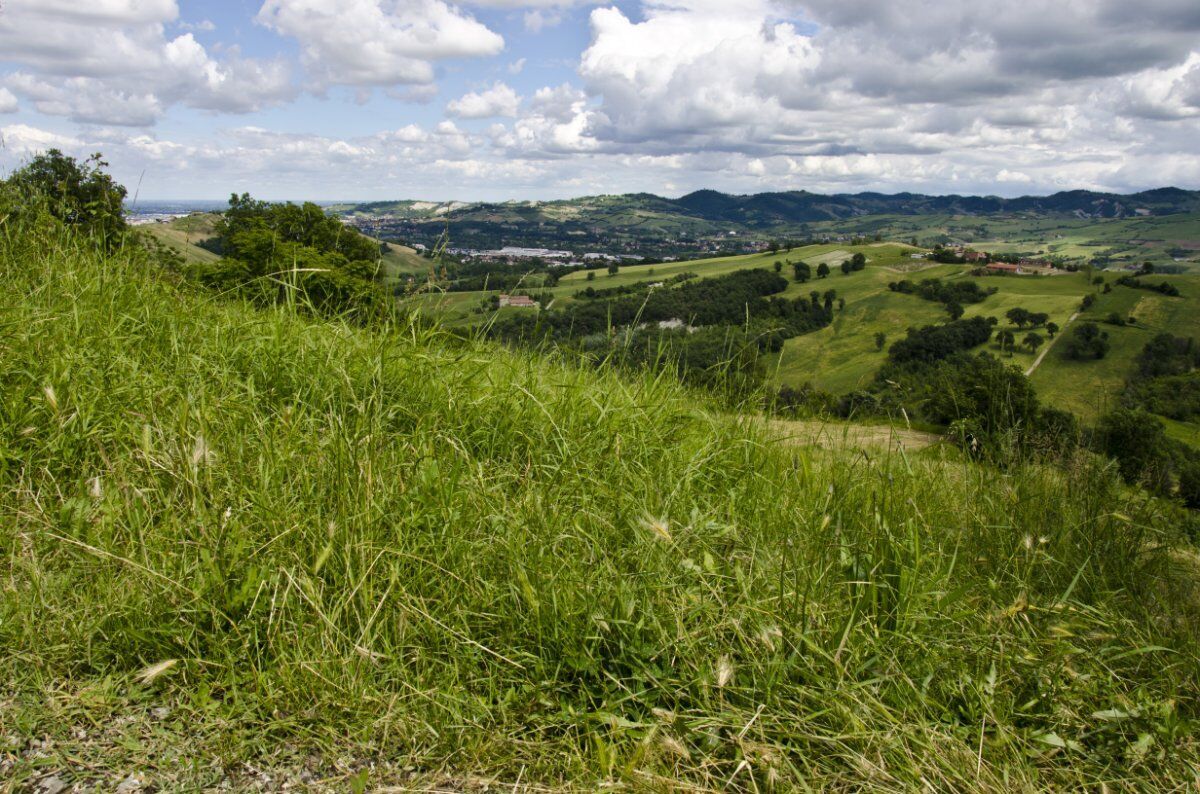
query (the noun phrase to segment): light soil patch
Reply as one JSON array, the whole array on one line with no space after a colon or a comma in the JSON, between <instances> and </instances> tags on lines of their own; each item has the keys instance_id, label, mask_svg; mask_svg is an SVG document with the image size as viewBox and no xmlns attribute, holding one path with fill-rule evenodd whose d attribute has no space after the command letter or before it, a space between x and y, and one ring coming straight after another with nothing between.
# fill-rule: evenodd
<instances>
[{"instance_id":1,"label":"light soil patch","mask_svg":"<svg viewBox=\"0 0 1200 794\"><path fill-rule=\"evenodd\" d=\"M824 422L817 420L775 420L768 420L768 430L775 440L789 445L841 450L893 450L916 451L930 447L943 439L939 435L909 428L881 425L859 425Z\"/></svg>"},{"instance_id":2,"label":"light soil patch","mask_svg":"<svg viewBox=\"0 0 1200 794\"><path fill-rule=\"evenodd\" d=\"M806 257L804 261L811 265L840 263L845 260L849 259L854 255L850 252L842 249L838 249L827 253Z\"/></svg>"}]
</instances>

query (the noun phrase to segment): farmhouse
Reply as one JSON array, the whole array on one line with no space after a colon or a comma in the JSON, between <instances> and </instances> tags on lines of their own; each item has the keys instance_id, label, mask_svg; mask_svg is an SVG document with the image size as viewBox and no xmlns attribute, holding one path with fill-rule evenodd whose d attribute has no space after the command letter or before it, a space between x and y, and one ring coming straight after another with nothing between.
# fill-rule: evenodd
<instances>
[{"instance_id":1,"label":"farmhouse","mask_svg":"<svg viewBox=\"0 0 1200 794\"><path fill-rule=\"evenodd\" d=\"M964 255L965 261L970 263L973 262L983 262L988 259L988 255L986 252L972 251L967 251Z\"/></svg>"},{"instance_id":2,"label":"farmhouse","mask_svg":"<svg viewBox=\"0 0 1200 794\"><path fill-rule=\"evenodd\" d=\"M992 272L1001 273L1023 274L1025 272L1020 264L1013 264L1001 262L993 262L986 265L987 270Z\"/></svg>"},{"instance_id":3,"label":"farmhouse","mask_svg":"<svg viewBox=\"0 0 1200 794\"><path fill-rule=\"evenodd\" d=\"M499 295L499 307L505 307L509 306L519 308L536 308L538 304L528 296L518 295L511 296L506 294Z\"/></svg>"}]
</instances>

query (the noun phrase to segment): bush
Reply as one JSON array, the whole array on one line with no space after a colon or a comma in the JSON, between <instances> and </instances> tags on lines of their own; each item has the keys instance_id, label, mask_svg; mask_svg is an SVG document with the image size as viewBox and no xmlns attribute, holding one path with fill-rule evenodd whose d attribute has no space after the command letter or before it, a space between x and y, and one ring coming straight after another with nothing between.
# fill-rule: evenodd
<instances>
[{"instance_id":1,"label":"bush","mask_svg":"<svg viewBox=\"0 0 1200 794\"><path fill-rule=\"evenodd\" d=\"M25 211L43 207L53 217L95 239L106 249L111 249L119 243L127 229L123 213L123 202L127 194L126 188L116 183L104 170L108 165L99 154L94 154L82 163L56 149L50 149L46 153L37 155L26 165L13 173L6 182Z\"/></svg>"}]
</instances>

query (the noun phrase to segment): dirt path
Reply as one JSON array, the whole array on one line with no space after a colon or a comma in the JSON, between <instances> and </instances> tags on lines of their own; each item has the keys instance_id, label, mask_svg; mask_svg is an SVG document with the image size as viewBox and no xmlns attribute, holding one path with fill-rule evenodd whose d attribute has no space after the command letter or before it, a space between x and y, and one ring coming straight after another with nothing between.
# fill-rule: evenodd
<instances>
[{"instance_id":1,"label":"dirt path","mask_svg":"<svg viewBox=\"0 0 1200 794\"><path fill-rule=\"evenodd\" d=\"M1043 360L1055 343L1063 334L1072 322L1079 316L1079 312L1072 314L1058 334L1046 346L1026 371L1025 376L1030 377Z\"/></svg>"}]
</instances>

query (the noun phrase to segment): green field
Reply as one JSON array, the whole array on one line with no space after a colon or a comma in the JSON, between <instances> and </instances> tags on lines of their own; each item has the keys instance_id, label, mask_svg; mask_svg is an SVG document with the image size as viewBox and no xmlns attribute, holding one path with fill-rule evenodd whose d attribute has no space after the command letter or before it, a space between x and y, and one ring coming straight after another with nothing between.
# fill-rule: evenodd
<instances>
[{"instance_id":1,"label":"green field","mask_svg":"<svg viewBox=\"0 0 1200 794\"><path fill-rule=\"evenodd\" d=\"M168 272L134 245L107 253L40 216L22 212L0 227L0 547L0 787L21 790L645 791L1188 790L1200 765L1200 586L1180 507L1122 487L1111 467L1082 453L1066 466L982 466L912 430L765 423L752 408L740 415L664 375L593 367L452 335L431 323L356 326L219 296ZM899 251L879 247L879 260L841 286L856 304L868 301ZM840 445L810 438L863 435Z\"/></svg>"},{"instance_id":2,"label":"green field","mask_svg":"<svg viewBox=\"0 0 1200 794\"><path fill-rule=\"evenodd\" d=\"M1090 419L1113 407L1125 380L1133 370L1135 357L1156 333L1167 332L1179 336L1200 337L1200 275L1182 276L1154 276L1151 281L1169 281L1177 285L1182 293L1181 297L1168 297L1149 291L1116 287L1110 294L1099 294L1093 308L1080 316L1080 320L1101 321L1112 312L1136 318L1136 325L1123 327L1102 325L1110 337L1111 349L1103 360L1080 362L1070 360L1053 348L1031 379L1045 401Z\"/></svg>"},{"instance_id":3,"label":"green field","mask_svg":"<svg viewBox=\"0 0 1200 794\"><path fill-rule=\"evenodd\" d=\"M1200 213L1191 213L1109 220L1035 216L883 215L814 225L816 231L831 234L880 234L889 239L916 239L923 245L957 242L995 253L1019 253L1036 254L1083 264L1098 256L1109 257L1114 267L1147 260L1159 265L1177 265L1192 269L1200 269Z\"/></svg>"}]
</instances>

